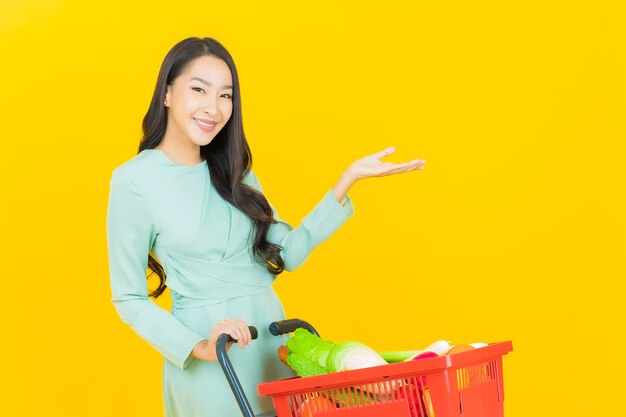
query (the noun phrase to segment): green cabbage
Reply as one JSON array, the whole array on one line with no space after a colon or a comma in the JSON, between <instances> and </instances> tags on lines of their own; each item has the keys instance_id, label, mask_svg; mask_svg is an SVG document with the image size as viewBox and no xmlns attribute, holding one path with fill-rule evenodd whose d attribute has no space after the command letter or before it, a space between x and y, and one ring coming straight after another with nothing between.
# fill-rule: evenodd
<instances>
[{"instance_id":1,"label":"green cabbage","mask_svg":"<svg viewBox=\"0 0 626 417\"><path fill-rule=\"evenodd\" d=\"M335 372L365 368L388 364L376 351L361 343L350 341L346 341L335 344L330 350L326 362L326 370L329 372Z\"/></svg>"},{"instance_id":2,"label":"green cabbage","mask_svg":"<svg viewBox=\"0 0 626 417\"><path fill-rule=\"evenodd\" d=\"M324 373L358 369L388 364L376 351L361 343L350 341L341 342L336 344L318 337L303 329L297 329L292 337L288 340L286 345L289 351L287 358L288 365L300 376L309 376Z\"/></svg>"},{"instance_id":3,"label":"green cabbage","mask_svg":"<svg viewBox=\"0 0 626 417\"><path fill-rule=\"evenodd\" d=\"M299 328L295 330L293 337L289 338L286 344L290 354L294 353L306 358L322 368L326 368L326 359L331 348L334 344L319 337L302 328Z\"/></svg>"},{"instance_id":4,"label":"green cabbage","mask_svg":"<svg viewBox=\"0 0 626 417\"><path fill-rule=\"evenodd\" d=\"M314 362L307 358L298 354L294 353L290 353L287 357L287 362L290 368L296 371L297 375L302 377L319 375L326 374L327 371Z\"/></svg>"}]
</instances>

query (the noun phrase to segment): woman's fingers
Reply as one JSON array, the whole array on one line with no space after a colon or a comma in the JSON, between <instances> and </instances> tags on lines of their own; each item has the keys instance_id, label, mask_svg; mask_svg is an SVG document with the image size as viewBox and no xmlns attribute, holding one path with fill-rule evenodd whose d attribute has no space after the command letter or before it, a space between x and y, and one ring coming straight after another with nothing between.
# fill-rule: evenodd
<instances>
[{"instance_id":1,"label":"woman's fingers","mask_svg":"<svg viewBox=\"0 0 626 417\"><path fill-rule=\"evenodd\" d=\"M243 330L243 334L244 338L243 339L244 347L250 345L250 344L252 340L252 336L249 328L247 325L241 330Z\"/></svg>"},{"instance_id":2,"label":"woman's fingers","mask_svg":"<svg viewBox=\"0 0 626 417\"><path fill-rule=\"evenodd\" d=\"M241 318L238 321L240 325L240 330L242 335L240 341L240 345L242 348L250 344L251 340L251 334L247 323L245 319Z\"/></svg>"},{"instance_id":3,"label":"woman's fingers","mask_svg":"<svg viewBox=\"0 0 626 417\"><path fill-rule=\"evenodd\" d=\"M383 176L388 175L406 172L417 169L423 169L423 165L425 164L425 160L416 159L412 161L384 166L379 167L378 174Z\"/></svg>"},{"instance_id":4,"label":"woman's fingers","mask_svg":"<svg viewBox=\"0 0 626 417\"><path fill-rule=\"evenodd\" d=\"M237 322L238 327L236 327L237 337L237 341L240 347L243 348L249 344L251 340L251 334L246 322L242 320Z\"/></svg>"},{"instance_id":5,"label":"woman's fingers","mask_svg":"<svg viewBox=\"0 0 626 417\"><path fill-rule=\"evenodd\" d=\"M423 169L423 164L418 163L414 163L412 164L408 164L404 166L400 167L397 167L387 172L388 175L392 174L403 173L418 169Z\"/></svg>"},{"instance_id":6,"label":"woman's fingers","mask_svg":"<svg viewBox=\"0 0 626 417\"><path fill-rule=\"evenodd\" d=\"M240 347L244 347L242 346L243 340L243 333L241 329L237 327L229 327L228 330L228 334L237 342Z\"/></svg>"},{"instance_id":7,"label":"woman's fingers","mask_svg":"<svg viewBox=\"0 0 626 417\"><path fill-rule=\"evenodd\" d=\"M380 159L385 157L389 155L394 153L396 149L394 146L391 146L383 150L372 155L374 157L378 159Z\"/></svg>"},{"instance_id":8,"label":"woman's fingers","mask_svg":"<svg viewBox=\"0 0 626 417\"><path fill-rule=\"evenodd\" d=\"M229 319L225 319L216 324L216 332L220 334L227 334L236 341L241 348L243 348L251 343L251 334L247 322L243 319L237 320Z\"/></svg>"}]
</instances>

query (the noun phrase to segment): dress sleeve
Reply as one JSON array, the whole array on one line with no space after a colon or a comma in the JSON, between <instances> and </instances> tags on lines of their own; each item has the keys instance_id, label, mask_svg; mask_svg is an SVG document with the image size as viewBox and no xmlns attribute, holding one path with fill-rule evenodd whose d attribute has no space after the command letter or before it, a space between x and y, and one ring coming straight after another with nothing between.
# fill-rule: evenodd
<instances>
[{"instance_id":1,"label":"dress sleeve","mask_svg":"<svg viewBox=\"0 0 626 417\"><path fill-rule=\"evenodd\" d=\"M331 187L319 202L309 213L295 229L277 215L276 209L272 206L273 216L277 223L270 226L267 237L268 241L279 245L283 247L281 254L285 264L285 270L292 271L304 263L313 249L329 237L354 214L354 208L351 198L346 195L341 203L337 202ZM262 187L254 172L250 171L248 178L249 184L262 193Z\"/></svg>"},{"instance_id":2,"label":"dress sleeve","mask_svg":"<svg viewBox=\"0 0 626 417\"><path fill-rule=\"evenodd\" d=\"M170 313L160 307L148 298L148 288L146 276L149 253L156 235L154 226L145 200L127 172L120 172L114 170L111 178L106 222L107 242L112 301L123 322L129 325L138 335L179 368L185 369L198 360L190 354L196 344L206 338L188 329Z\"/></svg>"}]
</instances>

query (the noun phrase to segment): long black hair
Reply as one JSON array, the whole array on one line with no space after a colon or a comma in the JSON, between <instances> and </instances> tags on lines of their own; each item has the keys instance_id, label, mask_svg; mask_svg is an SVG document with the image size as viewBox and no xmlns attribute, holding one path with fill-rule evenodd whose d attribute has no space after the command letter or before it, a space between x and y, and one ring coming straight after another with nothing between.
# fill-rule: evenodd
<instances>
[{"instance_id":1,"label":"long black hair","mask_svg":"<svg viewBox=\"0 0 626 417\"><path fill-rule=\"evenodd\" d=\"M284 262L280 254L281 246L268 242L266 238L270 225L276 223L269 203L262 193L242 182L244 177L249 173L252 165L252 155L243 130L240 89L238 76L235 64L230 54L221 43L211 38L190 37L181 41L172 47L165 57L159 72L153 96L142 124L143 136L139 145L138 152L156 147L161 141L166 131L167 123L167 112L164 102L167 89L184 70L191 61L199 57L207 55L221 59L227 64L231 72L233 83L233 109L231 117L222 129L209 144L200 147L201 154L207 162L213 184L218 192L225 200L251 218L254 225L255 236L253 246L254 258L276 276L284 271ZM165 282L166 274L159 262L148 253L148 267L159 276L160 284L150 295L155 298L159 297L166 288Z\"/></svg>"}]
</instances>

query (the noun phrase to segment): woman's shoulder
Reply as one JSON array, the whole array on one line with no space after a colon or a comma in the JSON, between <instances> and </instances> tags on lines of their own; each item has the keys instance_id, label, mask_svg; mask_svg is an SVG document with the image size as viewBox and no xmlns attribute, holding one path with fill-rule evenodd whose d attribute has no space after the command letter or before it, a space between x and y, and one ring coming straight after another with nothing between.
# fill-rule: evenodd
<instances>
[{"instance_id":1,"label":"woman's shoulder","mask_svg":"<svg viewBox=\"0 0 626 417\"><path fill-rule=\"evenodd\" d=\"M146 149L137 154L114 168L112 172L112 176L130 177L139 180L153 175L158 166L159 159L155 153L153 153L151 149Z\"/></svg>"},{"instance_id":2,"label":"woman's shoulder","mask_svg":"<svg viewBox=\"0 0 626 417\"><path fill-rule=\"evenodd\" d=\"M152 188L151 184L158 180L160 158L153 152L149 149L146 149L113 168L110 179L111 183L120 186L144 189Z\"/></svg>"}]
</instances>

